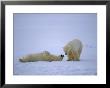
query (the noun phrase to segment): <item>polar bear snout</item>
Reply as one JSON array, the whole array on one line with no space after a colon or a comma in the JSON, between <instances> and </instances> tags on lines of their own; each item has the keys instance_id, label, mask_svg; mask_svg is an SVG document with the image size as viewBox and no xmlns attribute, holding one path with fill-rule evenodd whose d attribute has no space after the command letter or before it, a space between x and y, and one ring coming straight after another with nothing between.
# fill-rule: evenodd
<instances>
[{"instance_id":1,"label":"polar bear snout","mask_svg":"<svg viewBox=\"0 0 110 88\"><path fill-rule=\"evenodd\" d=\"M64 54L67 55L67 53Z\"/></svg>"},{"instance_id":2,"label":"polar bear snout","mask_svg":"<svg viewBox=\"0 0 110 88\"><path fill-rule=\"evenodd\" d=\"M59 59L57 60L62 61L64 56L64 54L63 56L62 54L58 56Z\"/></svg>"}]
</instances>

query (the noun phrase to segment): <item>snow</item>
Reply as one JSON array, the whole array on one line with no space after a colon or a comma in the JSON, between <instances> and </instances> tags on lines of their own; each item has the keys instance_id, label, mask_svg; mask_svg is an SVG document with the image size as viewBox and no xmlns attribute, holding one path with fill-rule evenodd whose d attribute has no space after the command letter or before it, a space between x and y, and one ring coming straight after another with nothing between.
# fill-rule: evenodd
<instances>
[{"instance_id":1,"label":"snow","mask_svg":"<svg viewBox=\"0 0 110 88\"><path fill-rule=\"evenodd\" d=\"M19 62L19 60L17 59L14 60L14 75L97 75L97 60L95 55L97 54L94 52L92 52L90 53L83 50L80 60L81 59L80 61L65 61L67 60L67 56L64 57L63 61L54 61L50 62L46 61L30 62L26 62L26 63ZM88 50L92 51L96 49L92 47L93 48L89 47ZM84 53L89 53L86 55L84 55Z\"/></svg>"},{"instance_id":2,"label":"snow","mask_svg":"<svg viewBox=\"0 0 110 88\"><path fill-rule=\"evenodd\" d=\"M45 62L46 61L42 62L43 61L35 62L23 63L19 63L19 65L17 65L16 69L20 69L18 70L16 70L14 74L17 75L94 75L98 74L96 72L96 65L93 64L96 64L95 60L84 61L84 60L79 62L77 61L73 61L75 62L71 61L72 62L67 61L61 61Z\"/></svg>"}]
</instances>

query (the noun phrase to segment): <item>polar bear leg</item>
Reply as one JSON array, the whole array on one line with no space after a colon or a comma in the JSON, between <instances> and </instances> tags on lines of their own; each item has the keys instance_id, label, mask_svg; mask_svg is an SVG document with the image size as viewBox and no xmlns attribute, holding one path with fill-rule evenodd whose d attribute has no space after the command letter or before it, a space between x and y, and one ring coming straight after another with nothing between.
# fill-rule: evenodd
<instances>
[{"instance_id":1,"label":"polar bear leg","mask_svg":"<svg viewBox=\"0 0 110 88\"><path fill-rule=\"evenodd\" d=\"M82 47L80 47L79 51L78 49L79 57L79 59L82 51Z\"/></svg>"},{"instance_id":2,"label":"polar bear leg","mask_svg":"<svg viewBox=\"0 0 110 88\"><path fill-rule=\"evenodd\" d=\"M80 61L80 54L78 52L74 52L76 53L75 57L76 55L75 59L76 61Z\"/></svg>"},{"instance_id":3,"label":"polar bear leg","mask_svg":"<svg viewBox=\"0 0 110 88\"><path fill-rule=\"evenodd\" d=\"M80 59L79 60L80 57L78 52L74 51L71 52L69 58L70 56L70 60L75 61L79 61Z\"/></svg>"},{"instance_id":4,"label":"polar bear leg","mask_svg":"<svg viewBox=\"0 0 110 88\"><path fill-rule=\"evenodd\" d=\"M80 61L80 56L78 52L72 51L70 51L67 53L68 59L67 61Z\"/></svg>"},{"instance_id":5,"label":"polar bear leg","mask_svg":"<svg viewBox=\"0 0 110 88\"><path fill-rule=\"evenodd\" d=\"M75 59L75 55L73 51L70 50L67 54L68 58L67 62L68 61L73 61Z\"/></svg>"},{"instance_id":6,"label":"polar bear leg","mask_svg":"<svg viewBox=\"0 0 110 88\"><path fill-rule=\"evenodd\" d=\"M66 61L71 61L72 60L70 55L71 54L67 53L68 60Z\"/></svg>"}]
</instances>

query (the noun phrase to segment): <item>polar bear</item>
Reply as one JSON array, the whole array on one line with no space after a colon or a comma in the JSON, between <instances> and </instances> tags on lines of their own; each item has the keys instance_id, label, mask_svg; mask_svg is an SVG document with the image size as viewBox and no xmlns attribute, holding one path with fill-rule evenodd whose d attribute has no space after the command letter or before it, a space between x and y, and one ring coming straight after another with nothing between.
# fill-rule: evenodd
<instances>
[{"instance_id":1,"label":"polar bear","mask_svg":"<svg viewBox=\"0 0 110 88\"><path fill-rule=\"evenodd\" d=\"M27 55L20 58L19 57L20 62L29 62L42 61L61 61L63 59L64 55L60 55L58 56L51 54L47 51L42 51L44 52L33 54Z\"/></svg>"},{"instance_id":2,"label":"polar bear","mask_svg":"<svg viewBox=\"0 0 110 88\"><path fill-rule=\"evenodd\" d=\"M79 61L80 60L80 56L82 51L83 45L81 41L77 39L75 39L71 41L64 46L63 49L65 53L65 55L69 56L68 57L68 61L73 61L74 60Z\"/></svg>"}]
</instances>

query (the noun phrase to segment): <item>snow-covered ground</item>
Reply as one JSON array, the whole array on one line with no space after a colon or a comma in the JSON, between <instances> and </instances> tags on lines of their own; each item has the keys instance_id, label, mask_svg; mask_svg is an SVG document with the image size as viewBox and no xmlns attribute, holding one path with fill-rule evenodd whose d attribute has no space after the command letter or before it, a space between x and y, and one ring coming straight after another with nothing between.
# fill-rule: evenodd
<instances>
[{"instance_id":1,"label":"snow-covered ground","mask_svg":"<svg viewBox=\"0 0 110 88\"><path fill-rule=\"evenodd\" d=\"M16 65L16 69L14 73L16 75L94 75L98 74L96 72L97 68L96 70L96 61L94 60L86 60L88 61L84 60L79 61L81 62L73 61L75 62L71 61L64 61L60 62L62 61L45 62L40 62L42 61L37 62L21 63L20 62L18 66L18 64Z\"/></svg>"},{"instance_id":2,"label":"snow-covered ground","mask_svg":"<svg viewBox=\"0 0 110 88\"><path fill-rule=\"evenodd\" d=\"M97 62L96 53L92 51L96 50L95 49L95 48L88 47L90 48L86 48L86 50L83 50L82 55L80 59L82 60L78 61L66 61L67 57L65 56L63 60L64 61L56 61L50 62L44 61L32 62L22 63L18 61L20 60L16 59L14 61L14 75L97 75ZM90 52L87 51L89 50ZM85 54L87 55L84 55Z\"/></svg>"}]
</instances>

